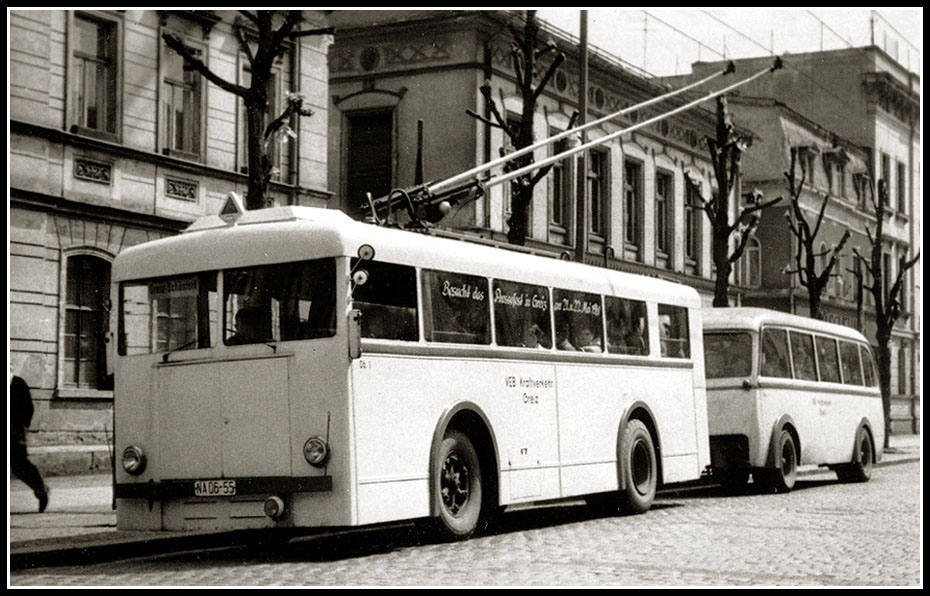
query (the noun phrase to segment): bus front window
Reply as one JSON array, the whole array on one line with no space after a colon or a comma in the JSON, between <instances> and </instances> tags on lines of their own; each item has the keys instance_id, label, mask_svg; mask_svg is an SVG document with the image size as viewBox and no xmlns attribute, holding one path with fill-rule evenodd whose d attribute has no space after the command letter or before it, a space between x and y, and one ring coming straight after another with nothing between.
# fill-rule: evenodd
<instances>
[{"instance_id":1,"label":"bus front window","mask_svg":"<svg viewBox=\"0 0 930 596\"><path fill-rule=\"evenodd\" d=\"M714 333L704 335L705 370L707 378L746 377L751 375L752 365L752 337L747 333Z\"/></svg>"},{"instance_id":2,"label":"bus front window","mask_svg":"<svg viewBox=\"0 0 930 596\"><path fill-rule=\"evenodd\" d=\"M211 347L217 343L213 331L218 310L215 273L126 282L120 286L118 351L120 355L132 355Z\"/></svg>"},{"instance_id":3,"label":"bus front window","mask_svg":"<svg viewBox=\"0 0 930 596\"><path fill-rule=\"evenodd\" d=\"M224 340L227 345L235 345L328 337L334 336L336 331L336 290L335 259L329 258L309 261L224 270Z\"/></svg>"}]
</instances>

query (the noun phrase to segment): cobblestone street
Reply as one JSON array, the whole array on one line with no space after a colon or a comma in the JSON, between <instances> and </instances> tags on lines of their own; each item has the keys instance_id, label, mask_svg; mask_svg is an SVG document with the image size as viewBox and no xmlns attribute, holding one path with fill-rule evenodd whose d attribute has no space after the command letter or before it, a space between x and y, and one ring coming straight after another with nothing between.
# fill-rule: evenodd
<instances>
[{"instance_id":1,"label":"cobblestone street","mask_svg":"<svg viewBox=\"0 0 930 596\"><path fill-rule=\"evenodd\" d=\"M414 533L405 528L360 531L342 535L292 541L283 551L273 554L230 548L172 554L78 567L45 568L13 573L10 585L86 586L93 585L150 586L154 585L229 586L311 585L510 586L914 586L922 584L919 462L910 462L880 468L866 484L840 484L830 472L805 476L792 493L781 495L759 494L750 489L739 495L726 495L716 486L664 492L651 512L635 517L598 517L582 506L540 508L507 513L494 533L465 542L449 544L420 544Z\"/></svg>"}]
</instances>

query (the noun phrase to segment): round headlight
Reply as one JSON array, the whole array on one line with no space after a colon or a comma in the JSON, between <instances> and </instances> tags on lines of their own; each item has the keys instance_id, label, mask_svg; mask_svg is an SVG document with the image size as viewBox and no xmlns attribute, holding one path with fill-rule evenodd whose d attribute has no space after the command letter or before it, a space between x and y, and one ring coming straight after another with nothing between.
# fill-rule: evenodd
<instances>
[{"instance_id":1,"label":"round headlight","mask_svg":"<svg viewBox=\"0 0 930 596\"><path fill-rule=\"evenodd\" d=\"M325 440L320 437L312 437L304 443L303 451L304 457L311 465L318 466L322 466L327 460L329 453L329 448Z\"/></svg>"},{"instance_id":2,"label":"round headlight","mask_svg":"<svg viewBox=\"0 0 930 596\"><path fill-rule=\"evenodd\" d=\"M121 461L123 467L126 472L133 475L141 474L144 470L146 465L146 457L141 447L132 445L123 450Z\"/></svg>"}]
</instances>

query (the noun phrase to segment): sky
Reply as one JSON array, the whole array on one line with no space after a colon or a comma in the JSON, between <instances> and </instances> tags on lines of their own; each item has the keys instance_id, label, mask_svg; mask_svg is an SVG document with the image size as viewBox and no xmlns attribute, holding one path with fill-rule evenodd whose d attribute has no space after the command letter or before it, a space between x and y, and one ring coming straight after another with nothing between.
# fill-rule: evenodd
<instances>
[{"instance_id":1,"label":"sky","mask_svg":"<svg viewBox=\"0 0 930 596\"><path fill-rule=\"evenodd\" d=\"M874 42L909 70L922 74L922 25L923 9L919 7L885 8L874 10L863 8L717 8L699 9L642 7L637 9L588 9L588 39L590 44L652 75L661 76L689 73L693 62L826 50L866 46ZM537 11L538 17L573 35L579 36L581 10L553 9Z\"/></svg>"}]
</instances>

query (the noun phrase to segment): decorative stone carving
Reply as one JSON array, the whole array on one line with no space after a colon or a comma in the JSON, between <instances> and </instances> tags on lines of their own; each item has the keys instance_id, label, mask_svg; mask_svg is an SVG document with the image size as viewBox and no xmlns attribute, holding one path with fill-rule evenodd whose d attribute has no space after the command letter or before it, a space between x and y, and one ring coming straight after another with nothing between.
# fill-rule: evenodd
<instances>
[{"instance_id":1,"label":"decorative stone carving","mask_svg":"<svg viewBox=\"0 0 930 596\"><path fill-rule=\"evenodd\" d=\"M73 174L75 178L106 184L110 184L112 179L112 164L93 161L81 158L76 158L73 163Z\"/></svg>"}]
</instances>

